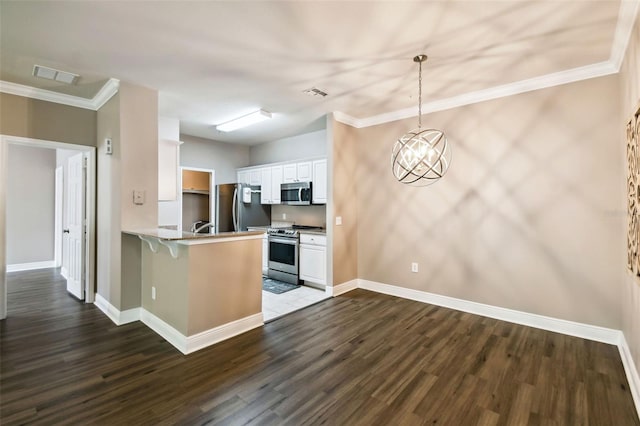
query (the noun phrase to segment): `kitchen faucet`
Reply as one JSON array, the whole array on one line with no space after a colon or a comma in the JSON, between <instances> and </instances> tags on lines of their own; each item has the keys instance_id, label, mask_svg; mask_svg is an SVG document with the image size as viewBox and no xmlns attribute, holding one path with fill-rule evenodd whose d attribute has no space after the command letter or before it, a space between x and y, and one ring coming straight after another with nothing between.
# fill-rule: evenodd
<instances>
[{"instance_id":1,"label":"kitchen faucet","mask_svg":"<svg viewBox=\"0 0 640 426\"><path fill-rule=\"evenodd\" d=\"M191 230L192 233L198 233L202 230L207 227L211 227L214 226L210 223L212 222L205 222L199 226L196 227L197 223L198 224L203 222L199 221L193 223L190 230Z\"/></svg>"}]
</instances>

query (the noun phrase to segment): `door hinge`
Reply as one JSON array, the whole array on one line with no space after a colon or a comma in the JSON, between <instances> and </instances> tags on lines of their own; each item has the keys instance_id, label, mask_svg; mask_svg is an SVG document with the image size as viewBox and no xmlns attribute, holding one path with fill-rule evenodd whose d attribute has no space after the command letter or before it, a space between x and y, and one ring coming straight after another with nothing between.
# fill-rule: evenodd
<instances>
[{"instance_id":1,"label":"door hinge","mask_svg":"<svg viewBox=\"0 0 640 426\"><path fill-rule=\"evenodd\" d=\"M88 164L88 160L87 157L83 157L83 168L85 168L86 169Z\"/></svg>"}]
</instances>

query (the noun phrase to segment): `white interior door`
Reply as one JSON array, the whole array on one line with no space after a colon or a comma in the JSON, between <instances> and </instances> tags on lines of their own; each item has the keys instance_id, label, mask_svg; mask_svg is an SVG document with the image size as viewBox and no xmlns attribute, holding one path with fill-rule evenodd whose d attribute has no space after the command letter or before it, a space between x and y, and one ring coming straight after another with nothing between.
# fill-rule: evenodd
<instances>
[{"instance_id":1,"label":"white interior door","mask_svg":"<svg viewBox=\"0 0 640 426\"><path fill-rule=\"evenodd\" d=\"M68 242L69 267L67 279L67 291L79 299L84 299L84 273L85 267L84 263L85 221L85 181L83 153L78 153L68 159L68 178L67 182L68 200L67 208L68 226Z\"/></svg>"}]
</instances>

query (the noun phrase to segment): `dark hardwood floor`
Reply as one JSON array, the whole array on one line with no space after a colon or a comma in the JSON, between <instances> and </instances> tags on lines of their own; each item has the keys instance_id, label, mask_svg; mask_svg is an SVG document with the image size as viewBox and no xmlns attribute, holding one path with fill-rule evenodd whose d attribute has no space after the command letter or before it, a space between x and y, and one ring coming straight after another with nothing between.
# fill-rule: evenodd
<instances>
[{"instance_id":1,"label":"dark hardwood floor","mask_svg":"<svg viewBox=\"0 0 640 426\"><path fill-rule=\"evenodd\" d=\"M94 306L80 303L68 296L56 269L9 274L9 317L0 323L0 424L56 424L153 425L157 424L388 425L640 425L616 347L361 290L357 290L281 318L262 327L185 357L140 322L117 327Z\"/></svg>"}]
</instances>

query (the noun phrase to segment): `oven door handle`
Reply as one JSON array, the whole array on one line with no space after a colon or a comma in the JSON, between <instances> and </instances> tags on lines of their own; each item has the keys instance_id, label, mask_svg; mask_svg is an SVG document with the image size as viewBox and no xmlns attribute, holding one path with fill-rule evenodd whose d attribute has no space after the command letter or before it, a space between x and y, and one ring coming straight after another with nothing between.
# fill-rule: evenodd
<instances>
[{"instance_id":1,"label":"oven door handle","mask_svg":"<svg viewBox=\"0 0 640 426\"><path fill-rule=\"evenodd\" d=\"M298 239L284 238L273 237L269 236L268 238L268 242L272 242L285 244L292 245L297 245L298 243Z\"/></svg>"}]
</instances>

